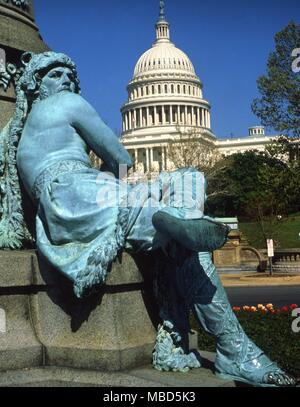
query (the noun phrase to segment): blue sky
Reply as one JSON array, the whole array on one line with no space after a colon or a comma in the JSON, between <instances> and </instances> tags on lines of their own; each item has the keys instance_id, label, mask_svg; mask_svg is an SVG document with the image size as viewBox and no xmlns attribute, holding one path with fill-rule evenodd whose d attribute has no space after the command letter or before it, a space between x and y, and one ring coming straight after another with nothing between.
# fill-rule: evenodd
<instances>
[{"instance_id":1,"label":"blue sky","mask_svg":"<svg viewBox=\"0 0 300 407\"><path fill-rule=\"evenodd\" d=\"M274 34L282 29L292 19L299 23L300 11L299 0L184 0L166 0L166 16L171 26L171 40L190 57L198 74L204 85L204 97L209 100L212 106L212 126L216 135L221 138L233 136L238 137L246 135L250 126L260 124L258 119L251 112L250 103L257 94L256 79L265 72L268 55L274 48ZM150 48L155 38L154 26L159 12L159 0L116 0L112 1L94 0L35 0L36 19L44 40L53 50L64 52L71 56L77 64L80 77L83 96L93 105L108 125L117 132L121 127L120 107L127 99L126 87L133 74L134 66L141 54Z\"/></svg>"}]
</instances>

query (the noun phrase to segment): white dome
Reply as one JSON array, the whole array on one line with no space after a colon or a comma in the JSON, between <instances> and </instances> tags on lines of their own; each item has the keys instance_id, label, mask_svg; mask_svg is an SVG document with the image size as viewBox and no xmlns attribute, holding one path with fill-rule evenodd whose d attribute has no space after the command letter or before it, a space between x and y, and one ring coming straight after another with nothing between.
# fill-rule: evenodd
<instances>
[{"instance_id":1,"label":"white dome","mask_svg":"<svg viewBox=\"0 0 300 407\"><path fill-rule=\"evenodd\" d=\"M174 44L169 41L165 42L158 42L154 44L152 48L147 51L141 56L136 65L134 72L134 78L147 74L158 73L160 73L156 71L166 71L170 70L174 73L176 70L181 71L181 73L196 75L194 67L188 56L184 52L177 48L176 48Z\"/></svg>"}]
</instances>

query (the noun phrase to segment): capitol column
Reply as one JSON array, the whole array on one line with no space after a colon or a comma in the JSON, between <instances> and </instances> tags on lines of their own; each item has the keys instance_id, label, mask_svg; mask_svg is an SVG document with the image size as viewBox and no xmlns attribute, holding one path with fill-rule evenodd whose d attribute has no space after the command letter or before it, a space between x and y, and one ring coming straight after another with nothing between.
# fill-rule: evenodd
<instances>
[{"instance_id":1,"label":"capitol column","mask_svg":"<svg viewBox=\"0 0 300 407\"><path fill-rule=\"evenodd\" d=\"M150 149L146 148L146 165L145 172L149 172L150 171L149 168L149 150Z\"/></svg>"},{"instance_id":2,"label":"capitol column","mask_svg":"<svg viewBox=\"0 0 300 407\"><path fill-rule=\"evenodd\" d=\"M165 125L166 124L166 120L165 107L164 105L161 106L162 110L162 125Z\"/></svg>"},{"instance_id":3,"label":"capitol column","mask_svg":"<svg viewBox=\"0 0 300 407\"><path fill-rule=\"evenodd\" d=\"M200 110L201 109L197 108L197 126L200 127L201 126L200 117Z\"/></svg>"},{"instance_id":4,"label":"capitol column","mask_svg":"<svg viewBox=\"0 0 300 407\"><path fill-rule=\"evenodd\" d=\"M202 127L205 127L204 112L204 108L201 108L201 114L202 124L201 122Z\"/></svg>"},{"instance_id":5,"label":"capitol column","mask_svg":"<svg viewBox=\"0 0 300 407\"><path fill-rule=\"evenodd\" d=\"M187 106L185 106L184 113L184 124L187 125L188 123L188 119Z\"/></svg>"},{"instance_id":6,"label":"capitol column","mask_svg":"<svg viewBox=\"0 0 300 407\"><path fill-rule=\"evenodd\" d=\"M150 173L152 171L153 161L153 147L151 147L150 150Z\"/></svg>"},{"instance_id":7,"label":"capitol column","mask_svg":"<svg viewBox=\"0 0 300 407\"><path fill-rule=\"evenodd\" d=\"M165 148L166 147L162 146L162 151L161 149L162 153L162 171L165 171Z\"/></svg>"},{"instance_id":8,"label":"capitol column","mask_svg":"<svg viewBox=\"0 0 300 407\"><path fill-rule=\"evenodd\" d=\"M135 171L137 171L138 163L138 149L136 149L134 150L135 156L135 161L134 165Z\"/></svg>"},{"instance_id":9,"label":"capitol column","mask_svg":"<svg viewBox=\"0 0 300 407\"><path fill-rule=\"evenodd\" d=\"M130 130L132 130L131 112L130 110L127 114L128 122L128 130L127 128L128 132Z\"/></svg>"},{"instance_id":10,"label":"capitol column","mask_svg":"<svg viewBox=\"0 0 300 407\"><path fill-rule=\"evenodd\" d=\"M187 122L190 126L193 124L192 121L192 107L190 106L188 106L187 111L188 111Z\"/></svg>"},{"instance_id":11,"label":"capitol column","mask_svg":"<svg viewBox=\"0 0 300 407\"><path fill-rule=\"evenodd\" d=\"M158 124L157 112L157 108L158 107L154 106L154 125L157 126Z\"/></svg>"},{"instance_id":12,"label":"capitol column","mask_svg":"<svg viewBox=\"0 0 300 407\"><path fill-rule=\"evenodd\" d=\"M197 126L197 117L196 110L197 108L193 106L192 109L192 116L193 126Z\"/></svg>"},{"instance_id":13,"label":"capitol column","mask_svg":"<svg viewBox=\"0 0 300 407\"><path fill-rule=\"evenodd\" d=\"M132 124L131 110L129 110L128 115L128 130L131 130Z\"/></svg>"}]
</instances>

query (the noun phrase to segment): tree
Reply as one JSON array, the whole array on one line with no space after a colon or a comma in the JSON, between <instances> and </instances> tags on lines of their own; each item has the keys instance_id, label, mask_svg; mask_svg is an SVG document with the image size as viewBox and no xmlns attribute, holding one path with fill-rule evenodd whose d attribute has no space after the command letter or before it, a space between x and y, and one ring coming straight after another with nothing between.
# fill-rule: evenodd
<instances>
[{"instance_id":1,"label":"tree","mask_svg":"<svg viewBox=\"0 0 300 407\"><path fill-rule=\"evenodd\" d=\"M207 208L210 214L216 216L235 216L256 222L260 233L265 240L271 238L278 241L279 220L291 213L300 209L300 167L298 159L289 160L289 153L293 152L292 157L296 157L297 143L286 138L281 138L273 142L264 152L250 151L243 153L238 153L224 158L221 170L216 172L209 185ZM215 196L210 192L215 190L222 191L226 191L223 196L219 193Z\"/></svg>"},{"instance_id":2,"label":"tree","mask_svg":"<svg viewBox=\"0 0 300 407\"><path fill-rule=\"evenodd\" d=\"M178 136L169 142L167 148L168 159L173 164L174 168L182 168L193 167L200 171L204 172L207 178L209 178L210 173L218 161L220 160L221 156L211 140L206 137L195 128L182 129L177 127Z\"/></svg>"},{"instance_id":3,"label":"tree","mask_svg":"<svg viewBox=\"0 0 300 407\"><path fill-rule=\"evenodd\" d=\"M299 70L296 68L297 62L295 58L300 47L300 25L292 21L281 31L275 35L275 51L270 54L267 65L267 74L258 79L257 84L261 97L254 100L252 106L253 111L261 120L262 124L271 127L285 135L296 137L300 137L300 79Z\"/></svg>"},{"instance_id":4,"label":"tree","mask_svg":"<svg viewBox=\"0 0 300 407\"><path fill-rule=\"evenodd\" d=\"M274 142L266 147L266 154L270 157L278 159L282 161L286 164L285 168L285 172L281 176L284 180L284 188L283 190L287 198L288 203L287 208L290 213L300 211L300 139L290 139L287 137L282 136L272 141Z\"/></svg>"}]
</instances>

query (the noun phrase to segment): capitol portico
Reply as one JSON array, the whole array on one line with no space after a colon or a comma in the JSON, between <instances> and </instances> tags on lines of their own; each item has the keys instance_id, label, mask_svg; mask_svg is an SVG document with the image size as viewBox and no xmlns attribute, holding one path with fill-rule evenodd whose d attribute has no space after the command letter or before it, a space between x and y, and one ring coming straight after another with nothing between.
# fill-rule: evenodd
<instances>
[{"instance_id":1,"label":"capitol portico","mask_svg":"<svg viewBox=\"0 0 300 407\"><path fill-rule=\"evenodd\" d=\"M122 143L131 155L134 165L133 171L141 173L148 173L174 169L174 165L168 156L168 147L172 141L179 140L184 133L191 132L213 150L217 151L222 155L227 155L237 152L242 152L252 149L263 150L271 141L272 137L266 137L264 128L260 126L249 129L249 136L245 138L224 140L218 138L213 134L211 126L210 103L203 97L203 85L196 73L193 65L188 56L171 42L170 35L170 26L165 17L163 0L161 1L159 18L156 24L156 39L151 48L142 55L136 64L133 77L127 86L128 100L121 108L122 118Z\"/></svg>"}]
</instances>

